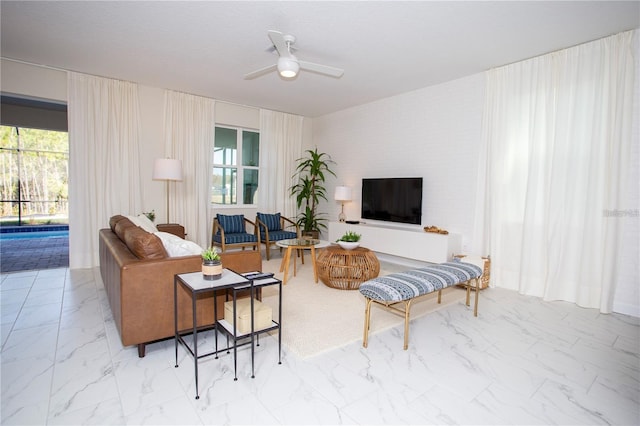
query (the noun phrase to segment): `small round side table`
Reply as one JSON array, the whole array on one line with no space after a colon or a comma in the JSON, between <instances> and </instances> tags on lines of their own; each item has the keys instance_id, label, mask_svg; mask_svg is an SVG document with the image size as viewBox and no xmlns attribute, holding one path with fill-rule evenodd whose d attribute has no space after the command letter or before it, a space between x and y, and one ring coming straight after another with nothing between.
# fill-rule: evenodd
<instances>
[{"instance_id":1,"label":"small round side table","mask_svg":"<svg viewBox=\"0 0 640 426\"><path fill-rule=\"evenodd\" d=\"M329 287L345 290L354 290L358 289L361 283L378 276L380 269L380 265L375 253L364 247L359 247L352 250L346 250L336 245L331 245L319 254L317 260L317 265L318 275L322 282Z\"/></svg>"}]
</instances>

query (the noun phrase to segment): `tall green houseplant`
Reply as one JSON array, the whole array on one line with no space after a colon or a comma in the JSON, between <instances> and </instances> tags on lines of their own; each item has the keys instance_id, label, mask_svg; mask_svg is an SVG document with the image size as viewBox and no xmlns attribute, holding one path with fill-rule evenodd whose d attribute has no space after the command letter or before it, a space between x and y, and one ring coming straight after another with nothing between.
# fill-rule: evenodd
<instances>
[{"instance_id":1,"label":"tall green houseplant","mask_svg":"<svg viewBox=\"0 0 640 426\"><path fill-rule=\"evenodd\" d=\"M319 153L317 149L305 151L306 156L297 160L298 164L293 178L297 179L297 183L290 188L291 195L296 197L297 208L300 212L297 219L298 224L305 235L313 235L317 237L322 229L326 228L325 220L317 210L318 204L321 198L328 202L326 195L326 190L324 186L327 173L336 176L334 172L330 169L330 165L335 163L327 153Z\"/></svg>"}]
</instances>

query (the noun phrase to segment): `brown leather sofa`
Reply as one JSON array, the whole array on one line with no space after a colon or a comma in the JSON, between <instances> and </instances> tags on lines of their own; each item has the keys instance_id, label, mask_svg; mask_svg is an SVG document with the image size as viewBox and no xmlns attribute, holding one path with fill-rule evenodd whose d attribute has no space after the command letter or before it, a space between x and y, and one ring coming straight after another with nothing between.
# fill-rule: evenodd
<instances>
[{"instance_id":1,"label":"brown leather sofa","mask_svg":"<svg viewBox=\"0 0 640 426\"><path fill-rule=\"evenodd\" d=\"M110 228L99 230L99 254L101 275L115 322L124 346L137 345L139 357L144 357L146 344L174 336L174 274L201 271L202 260L200 255L176 257L168 257L158 237L132 224L125 216L113 216L110 221ZM255 251L221 253L223 266L239 273L262 270L262 260L259 252ZM178 324L181 330L192 327L192 305L189 293L179 285L178 290L179 315ZM212 324L214 314L213 295L205 294L197 299L197 321L199 326ZM224 297L218 297L218 318L224 317Z\"/></svg>"}]
</instances>

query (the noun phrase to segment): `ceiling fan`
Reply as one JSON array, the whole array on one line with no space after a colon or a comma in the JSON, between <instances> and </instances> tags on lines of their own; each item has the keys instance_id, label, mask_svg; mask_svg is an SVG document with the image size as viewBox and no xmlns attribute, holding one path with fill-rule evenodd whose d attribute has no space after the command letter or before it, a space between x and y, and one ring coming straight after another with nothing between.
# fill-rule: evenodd
<instances>
[{"instance_id":1,"label":"ceiling fan","mask_svg":"<svg viewBox=\"0 0 640 426\"><path fill-rule=\"evenodd\" d=\"M300 69L306 70L340 79L345 70L333 67L300 60L292 53L293 46L297 38L291 35L286 35L277 31L269 30L268 35L279 56L277 63L257 70L244 75L247 80L256 78L277 69L280 75L286 79L292 79L296 77Z\"/></svg>"}]
</instances>

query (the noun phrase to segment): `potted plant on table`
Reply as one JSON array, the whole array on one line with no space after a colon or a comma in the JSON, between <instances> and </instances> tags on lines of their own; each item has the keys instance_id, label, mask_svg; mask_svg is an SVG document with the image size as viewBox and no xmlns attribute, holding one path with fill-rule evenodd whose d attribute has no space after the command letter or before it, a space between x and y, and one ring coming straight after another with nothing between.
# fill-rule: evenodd
<instances>
[{"instance_id":1,"label":"potted plant on table","mask_svg":"<svg viewBox=\"0 0 640 426\"><path fill-rule=\"evenodd\" d=\"M297 219L297 223L300 227L301 231L304 236L310 236L317 239L321 230L327 227L325 224L326 219L317 211L319 200L323 199L328 202L324 185L326 177L326 173L336 176L334 172L330 169L330 165L334 163L328 154L320 152L317 149L313 150L306 150L307 156L297 160L298 164L293 178L297 178L298 182L289 188L291 195L296 197L297 208L301 211Z\"/></svg>"},{"instance_id":2,"label":"potted plant on table","mask_svg":"<svg viewBox=\"0 0 640 426\"><path fill-rule=\"evenodd\" d=\"M359 243L361 235L351 231L347 231L343 236L336 241L342 249L350 250L354 249L358 247L360 243Z\"/></svg>"},{"instance_id":3,"label":"potted plant on table","mask_svg":"<svg viewBox=\"0 0 640 426\"><path fill-rule=\"evenodd\" d=\"M206 280L215 280L220 278L222 274L222 265L219 253L218 253L216 248L212 246L206 249L202 253L202 268L203 278Z\"/></svg>"}]
</instances>

